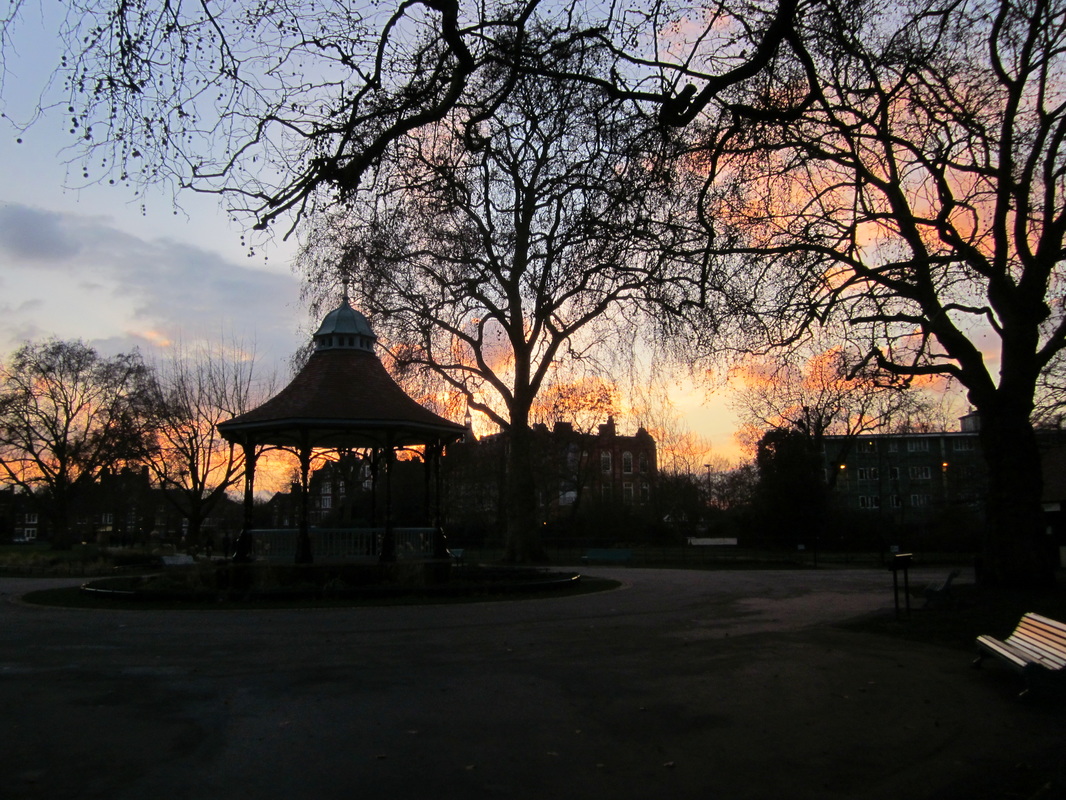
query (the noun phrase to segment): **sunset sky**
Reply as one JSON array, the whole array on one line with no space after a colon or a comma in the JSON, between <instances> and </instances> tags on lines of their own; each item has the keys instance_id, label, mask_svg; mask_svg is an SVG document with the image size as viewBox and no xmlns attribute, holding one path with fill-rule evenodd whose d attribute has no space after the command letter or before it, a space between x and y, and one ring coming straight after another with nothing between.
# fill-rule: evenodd
<instances>
[{"instance_id":1,"label":"sunset sky","mask_svg":"<svg viewBox=\"0 0 1066 800\"><path fill-rule=\"evenodd\" d=\"M230 222L214 196L186 194L179 196L180 210L175 210L170 192L162 187L141 199L122 186L92 185L79 188L80 170L64 163L73 156L63 150L72 140L61 108L43 118L23 134L15 125L30 118L60 53L53 33L29 14L19 28L15 58L9 56L0 107L8 118L0 121L0 319L0 351L6 356L22 342L55 336L63 339L82 338L108 354L138 347L149 357L176 341L236 339L255 346L258 361L286 382L289 356L305 342L312 324L299 297L299 282L290 267L295 241L256 242L255 255L249 258L240 227ZM721 394L705 400L703 391L684 385L672 397L691 432L709 440L717 456L738 457L733 434L737 424Z\"/></svg>"}]
</instances>

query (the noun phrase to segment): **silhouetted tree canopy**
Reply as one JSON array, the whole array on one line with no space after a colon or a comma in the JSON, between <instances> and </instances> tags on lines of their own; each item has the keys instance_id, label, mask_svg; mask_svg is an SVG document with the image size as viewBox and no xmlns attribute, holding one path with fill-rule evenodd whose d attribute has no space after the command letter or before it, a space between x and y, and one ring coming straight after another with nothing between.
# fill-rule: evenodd
<instances>
[{"instance_id":1,"label":"silhouetted tree canopy","mask_svg":"<svg viewBox=\"0 0 1066 800\"><path fill-rule=\"evenodd\" d=\"M351 195L374 175L393 145L452 115L465 118L468 143L476 144L480 124L494 115L521 78L536 75L591 86L612 99L634 101L668 127L689 124L723 89L752 78L794 40L790 24L797 0L739 3L708 8L655 0L617 6L590 3L556 4L534 0L464 4L454 0L409 0L390 6L323 0L223 3L159 0L71 0L58 32L66 49L55 83L62 95L47 95L45 104L69 117L72 140L83 153L85 179L121 181L135 186L158 182L224 195L234 210L251 214L261 227ZM608 72L555 63L549 57L559 49L599 53L615 65ZM0 23L0 42L9 47L17 38L19 17L36 5L32 0L13 0Z\"/></svg>"},{"instance_id":2,"label":"silhouetted tree canopy","mask_svg":"<svg viewBox=\"0 0 1066 800\"><path fill-rule=\"evenodd\" d=\"M794 428L773 428L766 432L758 443L755 459L758 477L755 493L755 514L760 526L759 534L778 544L793 547L802 546L816 548L826 509L826 488L819 451L811 436Z\"/></svg>"},{"instance_id":3,"label":"silhouetted tree canopy","mask_svg":"<svg viewBox=\"0 0 1066 800\"><path fill-rule=\"evenodd\" d=\"M1041 518L1041 474L1031 419L1038 387L1066 343L1061 267L1066 233L1063 69L1066 11L1064 0L871 0L739 0L708 5L652 0L630 4L511 2L465 5L453 0L418 0L358 11L338 0L287 0L249 4L99 0L73 0L62 35L70 52L60 69L72 134L85 153L85 177L140 183L162 181L220 194L263 226L345 200L384 177L395 148L411 148L429 128L450 117L464 122L460 139L471 153L479 149L481 130L528 77L589 88L646 116L689 148L674 164L678 179L700 178L704 185L690 197L690 230L706 245L689 272L702 298L729 301L732 345L753 348L793 343L827 320L848 320L854 344L882 371L903 376L942 374L957 379L982 417L982 441L990 469L989 511L995 535L984 544L991 575L1007 583L1047 581L1053 565ZM8 42L26 0L14 0L0 34ZM559 50L598 56L561 65L550 57ZM673 311L700 310L686 298Z\"/></svg>"},{"instance_id":4,"label":"silhouetted tree canopy","mask_svg":"<svg viewBox=\"0 0 1066 800\"><path fill-rule=\"evenodd\" d=\"M712 258L725 269L718 282L730 288L735 314L779 343L796 339L826 320L847 325L852 345L883 373L905 377L940 375L956 379L981 417L981 438L990 473L988 508L994 535L984 544L991 578L1018 584L1049 580L1053 563L1042 519L1040 461L1031 421L1038 383L1066 345L1066 315L1062 304L1064 237L1066 233L1066 97L1063 93L1066 4L978 0L811 5L796 24L807 46L800 71L770 68L761 89L757 81L735 89L738 112L706 117L699 122L707 172L703 211ZM743 112L766 96L797 96L804 98L776 118Z\"/></svg>"},{"instance_id":5,"label":"silhouetted tree canopy","mask_svg":"<svg viewBox=\"0 0 1066 800\"><path fill-rule=\"evenodd\" d=\"M535 491L559 491L558 487L541 487L531 459L529 432L543 390L551 384L560 364L592 364L618 347L614 332L622 321L655 331L658 307L678 302L693 288L686 263L662 255L661 242L689 232L671 225L671 211L679 202L650 163L662 138L634 112L590 86L556 77L519 76L492 116L478 124L476 147L470 147L468 117L457 112L393 147L388 162L380 166L373 186L349 203L341 203L312 231L301 263L315 292L334 287L341 274L349 277L355 302L368 314L401 373L430 371L467 407L483 414L508 436L508 556L521 561L537 557ZM555 52L555 69L594 73L589 52Z\"/></svg>"},{"instance_id":6,"label":"silhouetted tree canopy","mask_svg":"<svg viewBox=\"0 0 1066 800\"><path fill-rule=\"evenodd\" d=\"M146 459L151 475L166 499L188 523L186 535L190 546L199 547L202 526L224 496L244 475L244 453L218 435L217 424L247 411L271 394L256 383L254 354L237 342L221 343L191 347L177 344L171 354L153 370L150 381L153 446Z\"/></svg>"},{"instance_id":7,"label":"silhouetted tree canopy","mask_svg":"<svg viewBox=\"0 0 1066 800\"><path fill-rule=\"evenodd\" d=\"M105 357L81 341L49 340L22 345L0 368L0 476L7 482L40 499L40 510L50 519L54 547L70 547L71 519L80 492L95 481L103 472L141 461L152 447L150 372L137 352Z\"/></svg>"}]
</instances>

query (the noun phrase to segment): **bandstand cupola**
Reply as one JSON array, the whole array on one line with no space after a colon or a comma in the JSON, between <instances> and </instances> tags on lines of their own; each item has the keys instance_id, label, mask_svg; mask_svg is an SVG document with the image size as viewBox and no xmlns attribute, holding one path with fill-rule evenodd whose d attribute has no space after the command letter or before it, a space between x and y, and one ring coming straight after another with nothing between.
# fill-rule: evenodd
<instances>
[{"instance_id":1,"label":"bandstand cupola","mask_svg":"<svg viewBox=\"0 0 1066 800\"><path fill-rule=\"evenodd\" d=\"M346 293L339 307L327 314L320 326L313 336L316 351L331 349L354 349L373 353L377 338L364 315L352 307Z\"/></svg>"}]
</instances>

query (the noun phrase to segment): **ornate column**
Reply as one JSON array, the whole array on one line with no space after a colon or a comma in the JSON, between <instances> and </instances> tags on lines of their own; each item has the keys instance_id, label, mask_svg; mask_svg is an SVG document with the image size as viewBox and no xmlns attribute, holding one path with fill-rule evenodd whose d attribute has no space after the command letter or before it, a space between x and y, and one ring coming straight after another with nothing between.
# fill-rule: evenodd
<instances>
[{"instance_id":1,"label":"ornate column","mask_svg":"<svg viewBox=\"0 0 1066 800\"><path fill-rule=\"evenodd\" d=\"M254 443L244 441L241 445L244 455L244 496L242 530L236 541L231 559L236 563L249 563L254 560L254 543L251 531L254 521L254 478L257 455Z\"/></svg>"},{"instance_id":2,"label":"ornate column","mask_svg":"<svg viewBox=\"0 0 1066 800\"><path fill-rule=\"evenodd\" d=\"M309 532L309 481L311 454L311 447L305 439L299 451L300 469L300 516L295 558L295 564L309 564L313 562L312 548Z\"/></svg>"},{"instance_id":3,"label":"ornate column","mask_svg":"<svg viewBox=\"0 0 1066 800\"><path fill-rule=\"evenodd\" d=\"M447 545L447 539L443 530L442 500L443 496L442 458L444 445L438 440L431 448L427 445L427 455L431 455L431 460L433 475L434 496L432 524L434 529L433 540L433 556L437 559L448 559L450 556Z\"/></svg>"},{"instance_id":4,"label":"ornate column","mask_svg":"<svg viewBox=\"0 0 1066 800\"><path fill-rule=\"evenodd\" d=\"M392 497L392 478L394 458L395 455L390 438L388 445L382 454L383 461L385 502L384 517L384 530L379 560L384 563L395 562L397 558L395 534L393 522Z\"/></svg>"}]
</instances>

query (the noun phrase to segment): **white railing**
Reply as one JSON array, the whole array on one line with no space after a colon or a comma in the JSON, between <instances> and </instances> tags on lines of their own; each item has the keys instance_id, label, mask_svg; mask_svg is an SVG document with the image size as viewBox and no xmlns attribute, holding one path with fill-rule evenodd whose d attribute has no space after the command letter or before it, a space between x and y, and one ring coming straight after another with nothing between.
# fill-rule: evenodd
<instances>
[{"instance_id":1,"label":"white railing","mask_svg":"<svg viewBox=\"0 0 1066 800\"><path fill-rule=\"evenodd\" d=\"M385 531L383 527L376 528L336 529L312 528L309 532L314 562L353 561L376 561L380 552L380 543ZM297 538L299 533L297 529L260 529L251 531L256 559L274 562L291 562L295 560ZM397 559L415 559L432 557L434 528L395 528L393 532L396 544Z\"/></svg>"}]
</instances>

